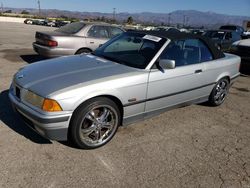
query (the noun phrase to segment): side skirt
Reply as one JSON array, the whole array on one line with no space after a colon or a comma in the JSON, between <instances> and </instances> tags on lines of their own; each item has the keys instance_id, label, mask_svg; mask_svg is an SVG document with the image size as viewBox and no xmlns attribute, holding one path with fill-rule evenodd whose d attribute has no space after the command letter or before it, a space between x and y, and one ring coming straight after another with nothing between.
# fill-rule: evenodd
<instances>
[{"instance_id":1,"label":"side skirt","mask_svg":"<svg viewBox=\"0 0 250 188\"><path fill-rule=\"evenodd\" d=\"M209 96L205 96L207 97L201 97L203 98L196 99L182 103L176 105L170 106L160 109L154 110L156 111L147 112L137 115L126 118L123 119L123 126L124 126L140 121L147 119L148 119L155 116L167 111L178 108L188 106L193 104L197 104L202 103L208 101Z\"/></svg>"}]
</instances>

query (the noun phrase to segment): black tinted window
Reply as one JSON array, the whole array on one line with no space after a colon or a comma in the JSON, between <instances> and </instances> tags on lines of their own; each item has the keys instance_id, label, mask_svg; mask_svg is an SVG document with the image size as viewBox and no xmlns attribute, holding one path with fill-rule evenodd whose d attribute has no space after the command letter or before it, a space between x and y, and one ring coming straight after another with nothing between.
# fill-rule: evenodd
<instances>
[{"instance_id":1,"label":"black tinted window","mask_svg":"<svg viewBox=\"0 0 250 188\"><path fill-rule=\"evenodd\" d=\"M199 44L200 48L200 51L201 57L200 61L203 62L209 61L213 60L213 56L211 52L207 46L206 46L201 40Z\"/></svg>"},{"instance_id":2,"label":"black tinted window","mask_svg":"<svg viewBox=\"0 0 250 188\"><path fill-rule=\"evenodd\" d=\"M213 57L210 51L205 44L201 41L197 39L189 39L187 40L181 40L175 41L170 43L166 49L164 51L160 58L163 59L175 60L176 66L176 67L181 66L194 64L202 62L209 61L213 59Z\"/></svg>"},{"instance_id":3,"label":"black tinted window","mask_svg":"<svg viewBox=\"0 0 250 188\"><path fill-rule=\"evenodd\" d=\"M88 36L96 38L109 38L108 31L108 27L104 26L92 26L88 32Z\"/></svg>"},{"instance_id":4,"label":"black tinted window","mask_svg":"<svg viewBox=\"0 0 250 188\"><path fill-rule=\"evenodd\" d=\"M235 26L221 26L220 29L225 30L235 30L236 32L237 27Z\"/></svg>"}]
</instances>

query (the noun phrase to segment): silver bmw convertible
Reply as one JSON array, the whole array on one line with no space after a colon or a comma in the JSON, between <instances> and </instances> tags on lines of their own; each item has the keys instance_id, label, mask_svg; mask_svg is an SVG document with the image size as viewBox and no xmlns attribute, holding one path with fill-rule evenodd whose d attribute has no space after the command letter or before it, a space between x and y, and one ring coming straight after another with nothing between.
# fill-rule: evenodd
<instances>
[{"instance_id":1,"label":"silver bmw convertible","mask_svg":"<svg viewBox=\"0 0 250 188\"><path fill-rule=\"evenodd\" d=\"M9 97L15 110L21 115L28 125L41 135L52 140L72 140L77 147L91 149L99 147L110 141L115 134L119 126L127 124L150 117L170 109L186 105L208 101L213 106L221 105L227 96L229 88L239 75L240 59L237 55L224 54L215 47L214 43L203 37L189 34L168 32L127 32L110 40L91 54L85 54L58 58L39 62L27 66L15 73L9 92Z\"/></svg>"}]
</instances>

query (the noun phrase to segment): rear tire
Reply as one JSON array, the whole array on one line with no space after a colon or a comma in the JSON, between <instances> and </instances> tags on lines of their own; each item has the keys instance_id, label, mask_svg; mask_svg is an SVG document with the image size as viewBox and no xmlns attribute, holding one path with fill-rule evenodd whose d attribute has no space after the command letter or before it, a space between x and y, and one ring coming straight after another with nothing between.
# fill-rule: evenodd
<instances>
[{"instance_id":1,"label":"rear tire","mask_svg":"<svg viewBox=\"0 0 250 188\"><path fill-rule=\"evenodd\" d=\"M78 147L82 149L94 149L104 145L112 139L116 132L121 122L121 114L119 109L117 105L111 100L107 98L102 97L98 97L90 100L84 103L75 111L70 125L69 132L69 136L72 142Z\"/></svg>"},{"instance_id":2,"label":"rear tire","mask_svg":"<svg viewBox=\"0 0 250 188\"><path fill-rule=\"evenodd\" d=\"M87 49L81 49L77 51L76 54L76 55L83 54L87 54L91 52L91 50Z\"/></svg>"},{"instance_id":3,"label":"rear tire","mask_svg":"<svg viewBox=\"0 0 250 188\"><path fill-rule=\"evenodd\" d=\"M211 93L209 97L209 103L213 106L218 106L222 104L225 100L226 97L228 93L229 88L230 84L229 86L229 80L227 78L223 78L219 80L216 84Z\"/></svg>"}]
</instances>

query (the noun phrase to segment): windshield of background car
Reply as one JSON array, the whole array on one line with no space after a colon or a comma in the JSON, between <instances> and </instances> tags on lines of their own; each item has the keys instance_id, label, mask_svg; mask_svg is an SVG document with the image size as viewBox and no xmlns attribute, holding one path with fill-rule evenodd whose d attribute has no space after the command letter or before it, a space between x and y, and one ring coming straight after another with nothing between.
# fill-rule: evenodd
<instances>
[{"instance_id":1,"label":"windshield of background car","mask_svg":"<svg viewBox=\"0 0 250 188\"><path fill-rule=\"evenodd\" d=\"M223 30L236 30L237 29L236 26L221 26L220 29Z\"/></svg>"},{"instance_id":2,"label":"windshield of background car","mask_svg":"<svg viewBox=\"0 0 250 188\"><path fill-rule=\"evenodd\" d=\"M105 58L112 61L132 67L137 68L144 69L149 63L153 58L162 46L166 41L166 39L150 35L138 33L125 33L113 39L106 43L95 51L93 54L97 56Z\"/></svg>"},{"instance_id":3,"label":"windshield of background car","mask_svg":"<svg viewBox=\"0 0 250 188\"><path fill-rule=\"evenodd\" d=\"M212 38L217 39L223 39L225 34L225 32L222 32L218 31L220 32L215 32L212 36Z\"/></svg>"},{"instance_id":4,"label":"windshield of background car","mask_svg":"<svg viewBox=\"0 0 250 188\"><path fill-rule=\"evenodd\" d=\"M76 22L74 23L68 24L56 30L58 32L70 34L74 34L80 31L86 24L81 22Z\"/></svg>"},{"instance_id":5,"label":"windshield of background car","mask_svg":"<svg viewBox=\"0 0 250 188\"><path fill-rule=\"evenodd\" d=\"M204 33L204 36L211 38L218 39L223 39L223 38L225 34L225 32L221 31L223 32L217 31L206 31L208 32Z\"/></svg>"}]
</instances>

